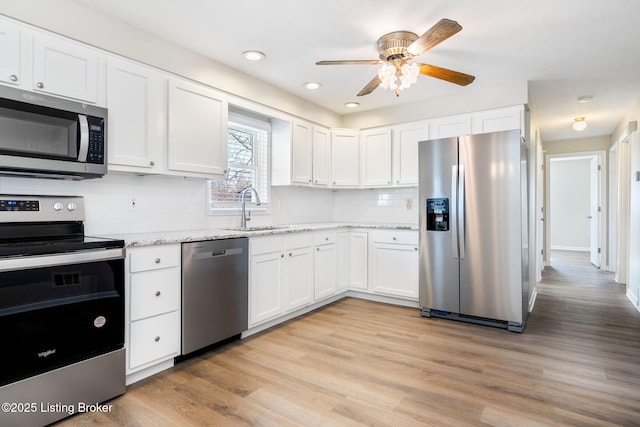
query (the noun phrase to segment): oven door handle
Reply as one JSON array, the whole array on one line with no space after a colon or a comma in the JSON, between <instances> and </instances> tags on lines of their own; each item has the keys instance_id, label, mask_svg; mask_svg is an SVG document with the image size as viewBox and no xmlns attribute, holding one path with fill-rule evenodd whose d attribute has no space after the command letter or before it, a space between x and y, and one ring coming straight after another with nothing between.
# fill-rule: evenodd
<instances>
[{"instance_id":1,"label":"oven door handle","mask_svg":"<svg viewBox=\"0 0 640 427\"><path fill-rule=\"evenodd\" d=\"M94 250L81 251L58 254L51 254L35 256L28 256L17 258L0 259L0 272L39 268L66 265L104 261L120 259L124 258L124 248L114 248L116 249Z\"/></svg>"}]
</instances>

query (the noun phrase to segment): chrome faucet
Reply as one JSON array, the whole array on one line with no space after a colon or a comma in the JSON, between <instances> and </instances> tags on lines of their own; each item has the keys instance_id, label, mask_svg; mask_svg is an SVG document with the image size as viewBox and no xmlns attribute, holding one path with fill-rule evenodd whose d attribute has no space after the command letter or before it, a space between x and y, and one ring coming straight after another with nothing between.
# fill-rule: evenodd
<instances>
[{"instance_id":1,"label":"chrome faucet","mask_svg":"<svg viewBox=\"0 0 640 427\"><path fill-rule=\"evenodd\" d=\"M251 218L247 218L246 211L246 207L245 196L249 191L253 191L256 197L256 204L257 206L261 205L261 201L257 192L253 187L249 186L240 191L241 203L241 228L246 228L246 222Z\"/></svg>"}]
</instances>

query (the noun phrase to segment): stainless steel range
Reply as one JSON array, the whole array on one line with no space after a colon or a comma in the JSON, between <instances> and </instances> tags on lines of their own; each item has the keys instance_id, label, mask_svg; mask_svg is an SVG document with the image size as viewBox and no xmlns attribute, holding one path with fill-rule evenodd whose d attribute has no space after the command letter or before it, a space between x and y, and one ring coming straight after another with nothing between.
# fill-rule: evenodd
<instances>
[{"instance_id":1,"label":"stainless steel range","mask_svg":"<svg viewBox=\"0 0 640 427\"><path fill-rule=\"evenodd\" d=\"M51 423L74 413L106 408L95 406L125 392L124 305L124 241L84 236L84 202L82 197L0 195L0 341L1 345L0 356L0 425L40 426Z\"/></svg>"}]
</instances>

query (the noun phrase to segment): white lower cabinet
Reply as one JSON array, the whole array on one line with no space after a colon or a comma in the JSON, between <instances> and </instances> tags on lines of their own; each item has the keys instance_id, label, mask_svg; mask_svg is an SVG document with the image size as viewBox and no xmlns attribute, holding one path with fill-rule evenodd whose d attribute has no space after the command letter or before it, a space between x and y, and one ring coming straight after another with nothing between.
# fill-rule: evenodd
<instances>
[{"instance_id":1,"label":"white lower cabinet","mask_svg":"<svg viewBox=\"0 0 640 427\"><path fill-rule=\"evenodd\" d=\"M418 263L419 259L418 242L418 233L414 231L378 230L371 233L371 242L369 252L369 276L370 290L376 293L394 296L416 299L418 298Z\"/></svg>"},{"instance_id":2,"label":"white lower cabinet","mask_svg":"<svg viewBox=\"0 0 640 427\"><path fill-rule=\"evenodd\" d=\"M338 288L337 248L337 232L323 232L321 233L316 233L315 239L314 260L314 293L315 301L332 296L337 292Z\"/></svg>"},{"instance_id":3,"label":"white lower cabinet","mask_svg":"<svg viewBox=\"0 0 640 427\"><path fill-rule=\"evenodd\" d=\"M275 247L275 252L259 253L255 253L251 250L249 273L250 277L249 308L250 315L249 326L253 326L276 317L284 313L283 286L282 282L283 272L283 260L284 254L281 244ZM249 242L254 243L255 239L253 237Z\"/></svg>"},{"instance_id":4,"label":"white lower cabinet","mask_svg":"<svg viewBox=\"0 0 640 427\"><path fill-rule=\"evenodd\" d=\"M314 275L312 241L311 242L312 235L302 235L298 237L306 237L309 239L295 239L300 241L294 246L303 245L299 247L287 247L289 239L285 238L284 278L285 311L291 311L303 307L313 302L314 298L313 284ZM309 240L307 243L303 240Z\"/></svg>"},{"instance_id":5,"label":"white lower cabinet","mask_svg":"<svg viewBox=\"0 0 640 427\"><path fill-rule=\"evenodd\" d=\"M348 231L338 233L338 281L340 289L367 290L368 286L367 272L368 270L368 233L361 231Z\"/></svg>"},{"instance_id":6,"label":"white lower cabinet","mask_svg":"<svg viewBox=\"0 0 640 427\"><path fill-rule=\"evenodd\" d=\"M128 375L150 368L162 362L170 361L180 353L181 249L179 244L127 248L125 318L126 322L125 343L127 350L127 362L126 371Z\"/></svg>"}]
</instances>

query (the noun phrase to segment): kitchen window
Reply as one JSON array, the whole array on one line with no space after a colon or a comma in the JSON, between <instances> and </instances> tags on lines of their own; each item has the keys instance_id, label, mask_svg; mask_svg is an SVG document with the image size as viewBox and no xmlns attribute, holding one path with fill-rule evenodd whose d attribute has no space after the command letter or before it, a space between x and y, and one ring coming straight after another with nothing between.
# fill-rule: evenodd
<instances>
[{"instance_id":1,"label":"kitchen window","mask_svg":"<svg viewBox=\"0 0 640 427\"><path fill-rule=\"evenodd\" d=\"M255 197L251 191L246 194L246 205L249 210L266 210L269 202L269 144L271 129L270 123L267 121L230 112L227 136L227 155L228 165L226 178L209 180L210 212L215 213L222 213L240 210L241 205L240 194L241 190L249 186L256 189L260 198L261 205L257 207Z\"/></svg>"}]
</instances>

